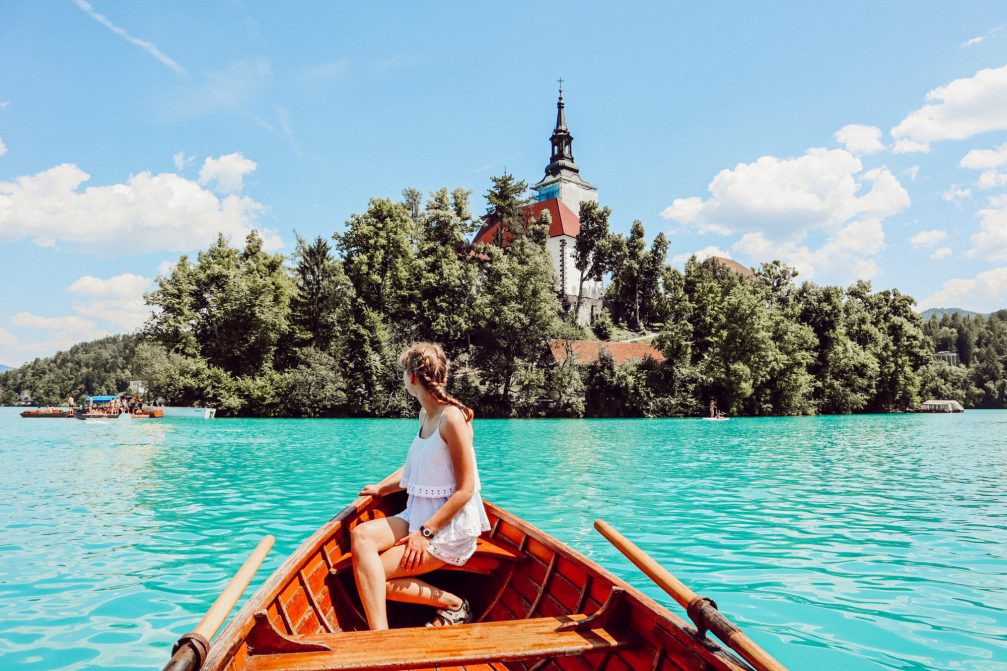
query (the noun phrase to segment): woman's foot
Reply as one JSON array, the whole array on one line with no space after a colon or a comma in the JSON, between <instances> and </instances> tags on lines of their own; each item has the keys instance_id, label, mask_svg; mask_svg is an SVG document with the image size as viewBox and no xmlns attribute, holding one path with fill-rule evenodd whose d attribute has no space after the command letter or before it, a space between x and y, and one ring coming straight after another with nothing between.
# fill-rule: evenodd
<instances>
[{"instance_id":1,"label":"woman's foot","mask_svg":"<svg viewBox=\"0 0 1007 671\"><path fill-rule=\"evenodd\" d=\"M437 609L435 618L425 625L428 627L448 626L469 623L472 619L471 607L467 599L464 599L459 607L455 609Z\"/></svg>"}]
</instances>

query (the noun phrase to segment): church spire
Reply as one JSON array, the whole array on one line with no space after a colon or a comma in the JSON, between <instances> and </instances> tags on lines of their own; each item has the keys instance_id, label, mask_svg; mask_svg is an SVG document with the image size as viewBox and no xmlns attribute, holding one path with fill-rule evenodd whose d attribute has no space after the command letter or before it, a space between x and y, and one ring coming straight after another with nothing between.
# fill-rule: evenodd
<instances>
[{"instance_id":1,"label":"church spire","mask_svg":"<svg viewBox=\"0 0 1007 671\"><path fill-rule=\"evenodd\" d=\"M575 163L572 152L572 137L566 124L565 113L565 104L563 98L562 79L560 79L559 97L557 104L557 117L556 126L551 137L551 159L549 164L546 168L546 175L551 176L557 176L563 173L572 174L579 174L579 169Z\"/></svg>"},{"instance_id":2,"label":"church spire","mask_svg":"<svg viewBox=\"0 0 1007 671\"><path fill-rule=\"evenodd\" d=\"M565 115L565 105L563 100L562 77L559 80L559 97L557 105L557 112L556 131L563 130L567 130Z\"/></svg>"}]
</instances>

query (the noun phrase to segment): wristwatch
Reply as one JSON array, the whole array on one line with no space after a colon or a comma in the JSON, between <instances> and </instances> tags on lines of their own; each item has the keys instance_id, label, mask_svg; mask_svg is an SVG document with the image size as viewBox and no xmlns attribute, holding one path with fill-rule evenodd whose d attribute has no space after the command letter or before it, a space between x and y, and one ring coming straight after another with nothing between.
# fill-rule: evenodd
<instances>
[{"instance_id":1,"label":"wristwatch","mask_svg":"<svg viewBox=\"0 0 1007 671\"><path fill-rule=\"evenodd\" d=\"M431 539L433 538L435 534L424 526L420 526L419 530L421 534L424 538Z\"/></svg>"}]
</instances>

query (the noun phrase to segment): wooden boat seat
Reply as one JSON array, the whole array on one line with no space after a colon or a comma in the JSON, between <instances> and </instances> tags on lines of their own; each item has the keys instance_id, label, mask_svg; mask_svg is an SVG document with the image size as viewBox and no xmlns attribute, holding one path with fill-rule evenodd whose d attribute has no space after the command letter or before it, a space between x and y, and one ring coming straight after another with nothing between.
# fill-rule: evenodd
<instances>
[{"instance_id":1,"label":"wooden boat seat","mask_svg":"<svg viewBox=\"0 0 1007 671\"><path fill-rule=\"evenodd\" d=\"M300 671L373 671L413 668L427 668L577 655L587 652L621 648L635 645L638 641L631 633L602 626L578 631L563 626L586 619L585 614L432 628L423 627L389 630L378 632L363 631L284 638L295 644L320 644L330 649L305 652L286 652L275 654L251 654L245 671L278 671L282 669L296 669Z\"/></svg>"},{"instance_id":2,"label":"wooden boat seat","mask_svg":"<svg viewBox=\"0 0 1007 671\"><path fill-rule=\"evenodd\" d=\"M492 539L481 537L477 539L476 552L464 566L456 566L447 564L441 569L482 574L490 574L503 563L522 560L525 555L521 552ZM352 553L347 553L335 561L330 571L333 574L341 573L352 568Z\"/></svg>"}]
</instances>

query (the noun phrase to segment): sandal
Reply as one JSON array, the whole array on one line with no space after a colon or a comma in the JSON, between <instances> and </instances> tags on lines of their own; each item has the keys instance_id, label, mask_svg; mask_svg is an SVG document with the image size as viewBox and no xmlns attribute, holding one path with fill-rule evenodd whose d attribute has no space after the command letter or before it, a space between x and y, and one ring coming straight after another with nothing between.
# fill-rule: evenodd
<instances>
[{"instance_id":1,"label":"sandal","mask_svg":"<svg viewBox=\"0 0 1007 671\"><path fill-rule=\"evenodd\" d=\"M464 599L461 605L456 609L438 609L436 612L436 617L424 626L428 627L449 626L468 623L472 620L471 608L468 600Z\"/></svg>"}]
</instances>

